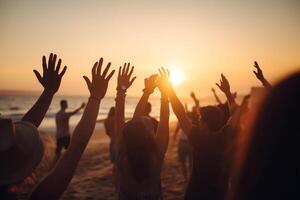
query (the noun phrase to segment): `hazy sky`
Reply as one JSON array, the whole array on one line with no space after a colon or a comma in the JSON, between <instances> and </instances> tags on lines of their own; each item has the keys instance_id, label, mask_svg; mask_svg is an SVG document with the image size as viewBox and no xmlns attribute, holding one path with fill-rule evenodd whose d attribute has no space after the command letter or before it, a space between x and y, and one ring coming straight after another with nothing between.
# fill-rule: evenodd
<instances>
[{"instance_id":1,"label":"hazy sky","mask_svg":"<svg viewBox=\"0 0 300 200\"><path fill-rule=\"evenodd\" d=\"M1 69L0 78L0 89L42 90L32 71L33 67L41 70L41 56L54 52L58 54L68 68L60 89L60 94L87 94L87 89L81 75L90 75L90 70L93 64L102 56L105 62L111 61L113 67L117 69L122 63L129 61L136 67L135 74L139 77L129 91L129 95L139 95L143 87L143 79L161 66L176 68L184 74L186 80L176 87L180 95L187 95L192 89L202 96L210 95L210 89L218 79L221 72L228 76L234 90L241 92L248 92L250 86L258 84L252 72L253 61L257 60L263 69L267 78L272 82L295 70L300 68L300 0L286 0L216 1L187 1L156 1L128 0L124 1L60 0L43 1L25 0L0 0L0 65ZM109 95L114 94L116 86L116 75L109 86Z\"/></svg>"}]
</instances>

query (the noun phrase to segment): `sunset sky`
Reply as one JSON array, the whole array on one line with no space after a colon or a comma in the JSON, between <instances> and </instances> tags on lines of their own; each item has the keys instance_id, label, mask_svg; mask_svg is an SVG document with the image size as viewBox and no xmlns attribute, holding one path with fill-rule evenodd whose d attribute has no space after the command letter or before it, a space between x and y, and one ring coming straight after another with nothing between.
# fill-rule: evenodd
<instances>
[{"instance_id":1,"label":"sunset sky","mask_svg":"<svg viewBox=\"0 0 300 200\"><path fill-rule=\"evenodd\" d=\"M127 94L132 95L140 95L143 87L143 79L156 71L158 67L165 66L183 73L184 81L175 87L180 95L188 95L190 90L194 90L201 96L210 95L210 89L219 80L219 76L222 72L227 76L231 83L233 91L244 93L249 91L249 86L259 85L252 72L253 61L257 60L263 69L265 75L272 83L291 72L300 69L300 0L260 0L238 1L228 0L220 1L214 0L207 1L193 0L177 1L173 0L165 1L126 0L122 1L68 0L34 1L0 0L0 90L42 90L32 71L33 67L41 70L41 61L42 55L47 55L51 52L57 53L68 68L60 89L59 94L73 94L84 95L88 93L82 74L90 76L90 70L94 62L103 56L105 64L111 60L113 68L117 69L122 63L130 61L136 68L135 74L138 78ZM112 79L108 92L109 96L115 94L116 76Z\"/></svg>"}]
</instances>

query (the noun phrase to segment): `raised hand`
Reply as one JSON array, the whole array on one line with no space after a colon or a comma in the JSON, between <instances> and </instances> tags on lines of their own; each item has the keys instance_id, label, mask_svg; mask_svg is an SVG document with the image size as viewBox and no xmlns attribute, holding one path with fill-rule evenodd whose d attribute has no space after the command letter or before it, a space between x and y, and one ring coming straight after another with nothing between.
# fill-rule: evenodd
<instances>
[{"instance_id":1,"label":"raised hand","mask_svg":"<svg viewBox=\"0 0 300 200\"><path fill-rule=\"evenodd\" d=\"M254 64L254 68L255 67L257 71L254 70L253 72L258 80L262 81L265 80L263 73L257 62L255 60Z\"/></svg>"},{"instance_id":2,"label":"raised hand","mask_svg":"<svg viewBox=\"0 0 300 200\"><path fill-rule=\"evenodd\" d=\"M158 79L158 87L161 93L165 95L169 94L170 90L171 92L172 86L169 79L170 75L170 74L169 70L162 67L158 70L160 75L160 77Z\"/></svg>"},{"instance_id":3,"label":"raised hand","mask_svg":"<svg viewBox=\"0 0 300 200\"><path fill-rule=\"evenodd\" d=\"M134 67L133 65L130 69L130 63L125 63L124 66L119 68L118 79L118 81L117 90L121 90L126 91L132 84L136 78L136 76L131 79L132 73L133 75Z\"/></svg>"},{"instance_id":4,"label":"raised hand","mask_svg":"<svg viewBox=\"0 0 300 200\"><path fill-rule=\"evenodd\" d=\"M107 76L107 74L111 65L111 63L109 62L103 72L101 74L101 70L103 62L103 58L100 58L99 62L96 62L93 67L92 70L92 82L87 76L83 76L83 77L85 80L90 93L90 96L98 99L102 99L105 95L107 90L109 80L110 80L113 75L115 71L116 70L112 70Z\"/></svg>"},{"instance_id":5,"label":"raised hand","mask_svg":"<svg viewBox=\"0 0 300 200\"><path fill-rule=\"evenodd\" d=\"M150 91L148 92L153 93L154 89L158 86L157 85L158 74L154 74L144 80L145 89L143 90Z\"/></svg>"},{"instance_id":6,"label":"raised hand","mask_svg":"<svg viewBox=\"0 0 300 200\"><path fill-rule=\"evenodd\" d=\"M222 92L226 93L224 94L230 93L230 85L228 81L224 75L222 73L221 76L220 84L216 83L216 84Z\"/></svg>"},{"instance_id":7,"label":"raised hand","mask_svg":"<svg viewBox=\"0 0 300 200\"><path fill-rule=\"evenodd\" d=\"M256 61L254 63L254 67L255 67L257 71L254 70L253 72L258 80L260 80L265 87L271 87L271 85L265 78L261 69Z\"/></svg>"},{"instance_id":8,"label":"raised hand","mask_svg":"<svg viewBox=\"0 0 300 200\"><path fill-rule=\"evenodd\" d=\"M191 98L196 99L196 96L194 92L192 91L190 94Z\"/></svg>"},{"instance_id":9,"label":"raised hand","mask_svg":"<svg viewBox=\"0 0 300 200\"><path fill-rule=\"evenodd\" d=\"M37 70L33 70L38 80L44 88L46 92L49 92L53 94L56 93L60 86L61 80L67 69L67 68L68 67L64 66L63 70L59 73L61 65L61 59L58 60L57 65L56 63L57 59L57 55L52 53L51 53L48 60L48 64L46 61L46 57L44 55L42 61L43 71L43 75L40 74Z\"/></svg>"}]
</instances>

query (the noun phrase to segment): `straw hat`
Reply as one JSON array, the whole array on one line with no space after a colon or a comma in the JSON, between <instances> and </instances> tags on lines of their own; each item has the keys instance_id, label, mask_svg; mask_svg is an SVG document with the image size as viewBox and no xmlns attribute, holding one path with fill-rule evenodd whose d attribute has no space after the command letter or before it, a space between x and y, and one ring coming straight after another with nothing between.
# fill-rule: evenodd
<instances>
[{"instance_id":1,"label":"straw hat","mask_svg":"<svg viewBox=\"0 0 300 200\"><path fill-rule=\"evenodd\" d=\"M14 123L9 119L0 119L0 181L0 185L7 185L17 183L21 181L31 174L41 160L43 155L43 146L37 128L33 125L31 123L22 121L20 122Z\"/></svg>"}]
</instances>

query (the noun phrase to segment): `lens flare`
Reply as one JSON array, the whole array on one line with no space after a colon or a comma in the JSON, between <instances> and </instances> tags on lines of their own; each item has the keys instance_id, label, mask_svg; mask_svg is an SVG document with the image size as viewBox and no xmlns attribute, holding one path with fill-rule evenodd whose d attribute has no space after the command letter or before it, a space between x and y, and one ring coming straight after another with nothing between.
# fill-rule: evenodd
<instances>
[{"instance_id":1,"label":"lens flare","mask_svg":"<svg viewBox=\"0 0 300 200\"><path fill-rule=\"evenodd\" d=\"M170 72L171 73L170 76L170 80L174 85L178 85L182 83L184 80L184 76L183 72L177 69L171 69Z\"/></svg>"}]
</instances>

